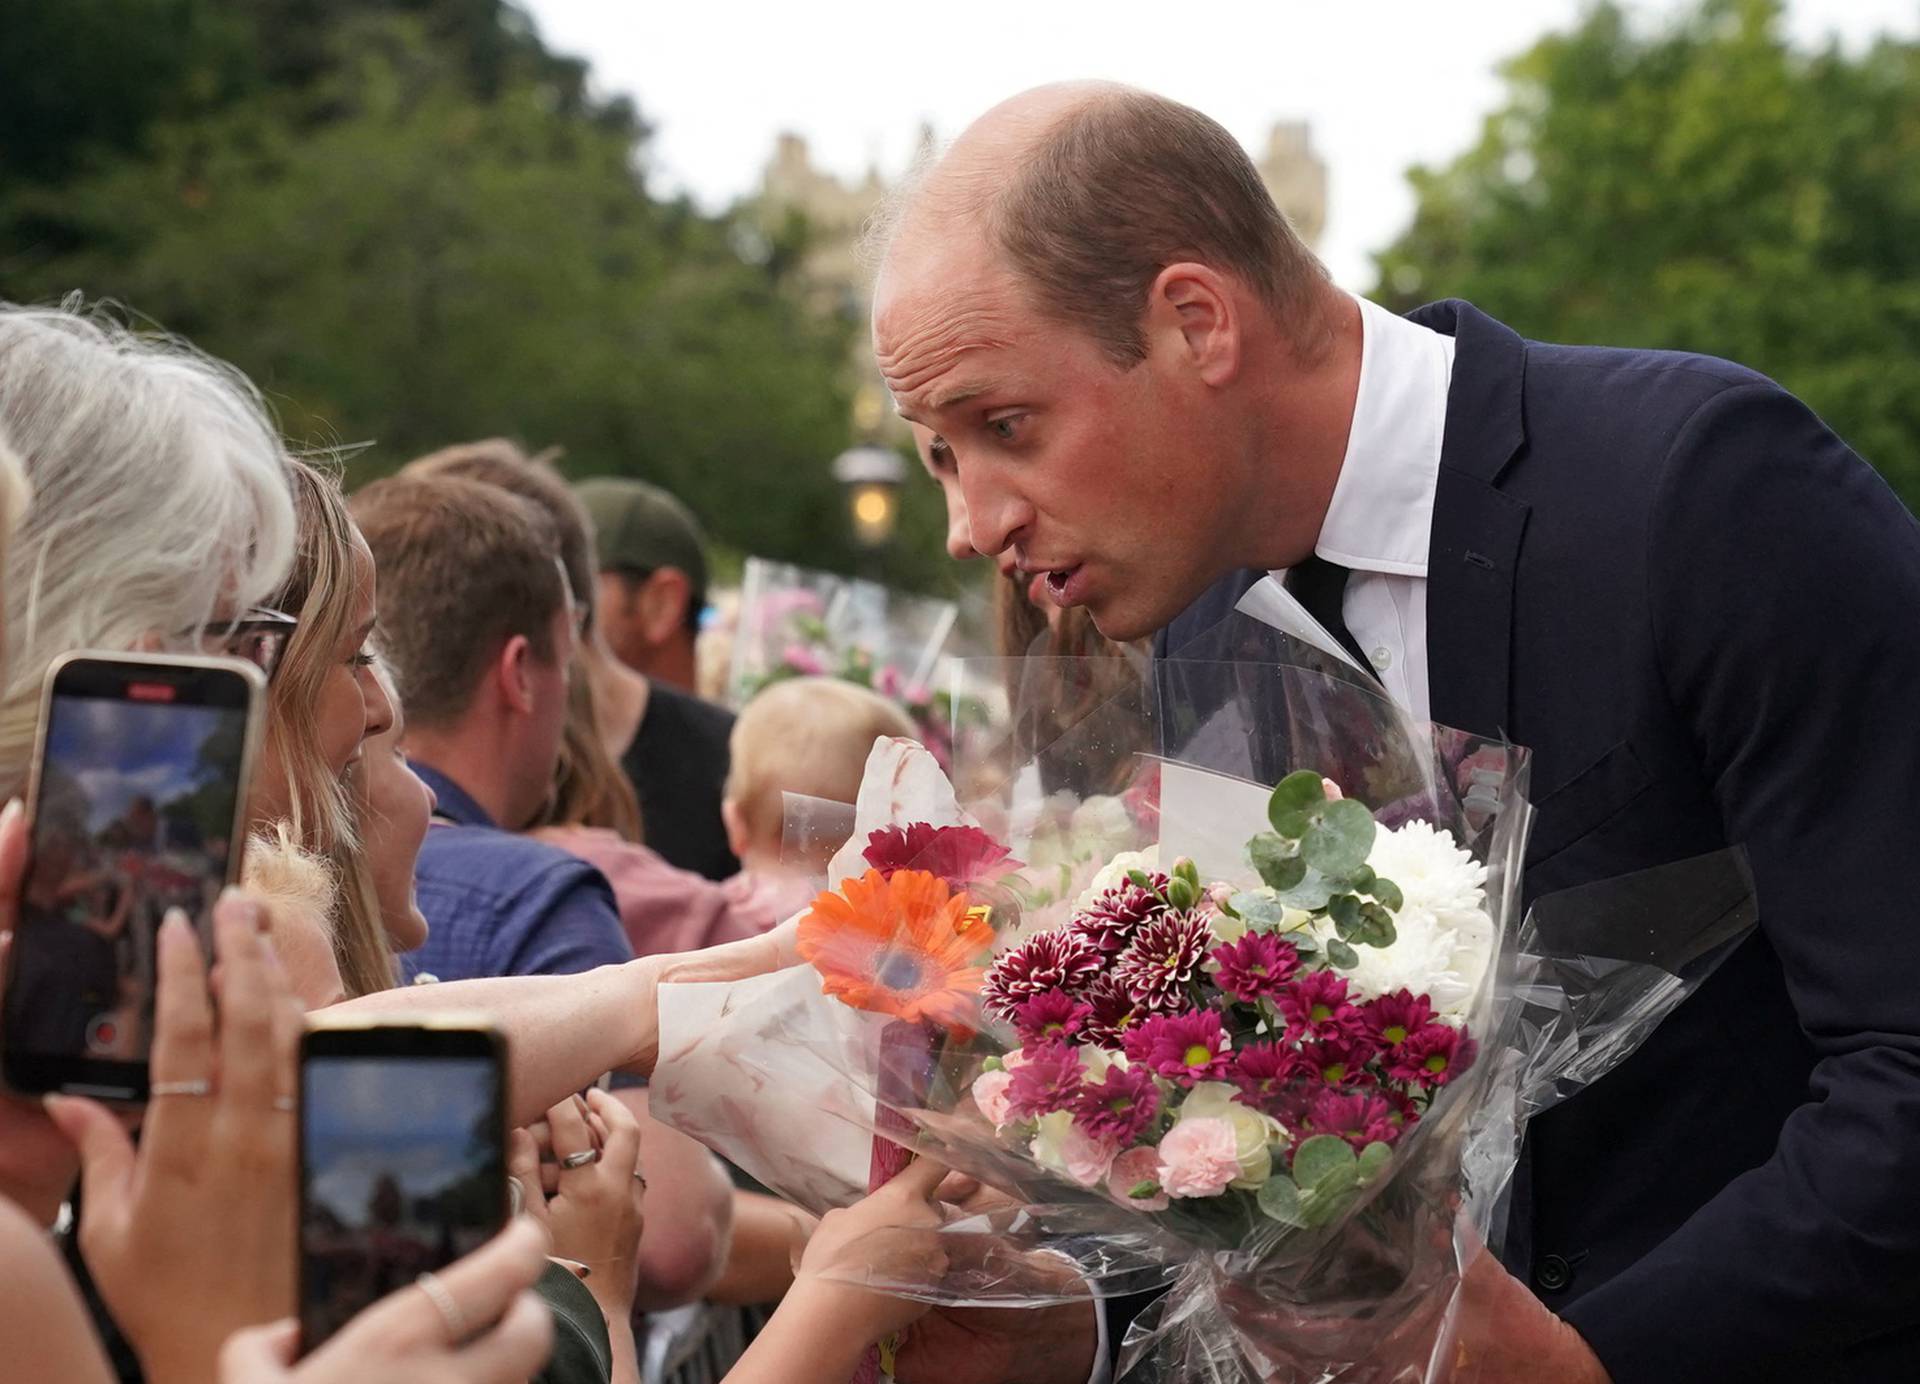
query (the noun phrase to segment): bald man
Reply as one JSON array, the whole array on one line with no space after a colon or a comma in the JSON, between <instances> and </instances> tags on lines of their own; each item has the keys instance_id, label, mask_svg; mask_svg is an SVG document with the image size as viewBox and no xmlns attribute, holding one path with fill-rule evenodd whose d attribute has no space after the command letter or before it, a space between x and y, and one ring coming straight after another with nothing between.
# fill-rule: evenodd
<instances>
[{"instance_id":1,"label":"bald man","mask_svg":"<svg viewBox=\"0 0 1920 1384\"><path fill-rule=\"evenodd\" d=\"M1909 861L1920 855L1920 723L1910 710L1920 679L1920 528L1878 477L1802 403L1761 375L1707 356L1529 342L1464 301L1439 302L1401 318L1338 290L1279 215L1238 143L1199 112L1123 87L1069 86L1032 91L983 116L919 184L888 226L872 321L875 355L949 502L949 548L1002 560L1116 640L1152 636L1162 659L1194 645L1256 583L1293 632L1344 658L1417 716L1530 746L1537 814L1523 887L1528 898L1740 844L1751 854L1762 926L1621 1068L1530 1126L1507 1240L1469 1270L1463 1333L1479 1381L1911 1380L1920 1353L1920 969ZM901 1368L907 1380L1084 1380L1094 1352L1094 1313L1061 1308L916 1327Z\"/></svg>"}]
</instances>

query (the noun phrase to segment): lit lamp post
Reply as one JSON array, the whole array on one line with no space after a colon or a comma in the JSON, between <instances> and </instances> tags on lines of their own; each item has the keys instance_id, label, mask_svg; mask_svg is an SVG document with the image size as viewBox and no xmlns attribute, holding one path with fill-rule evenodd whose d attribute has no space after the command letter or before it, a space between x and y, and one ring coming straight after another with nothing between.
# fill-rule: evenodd
<instances>
[{"instance_id":1,"label":"lit lamp post","mask_svg":"<svg viewBox=\"0 0 1920 1384\"><path fill-rule=\"evenodd\" d=\"M900 488L907 478L906 465L898 453L882 447L862 445L843 452L832 463L834 479L847 488L854 539L857 545L870 551L883 547L892 537L898 518Z\"/></svg>"}]
</instances>

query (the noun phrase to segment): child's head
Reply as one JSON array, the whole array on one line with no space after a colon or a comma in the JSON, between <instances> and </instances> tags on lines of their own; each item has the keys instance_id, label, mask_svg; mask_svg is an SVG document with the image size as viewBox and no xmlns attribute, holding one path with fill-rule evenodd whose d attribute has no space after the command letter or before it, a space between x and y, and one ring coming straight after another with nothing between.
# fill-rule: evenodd
<instances>
[{"instance_id":1,"label":"child's head","mask_svg":"<svg viewBox=\"0 0 1920 1384\"><path fill-rule=\"evenodd\" d=\"M730 741L731 765L723 808L732 849L750 869L780 863L785 810L784 794L793 793L848 804L855 802L866 761L877 738L914 736L913 725L895 704L866 688L832 678L808 677L783 681L756 695L738 716ZM815 864L823 867L837 842L830 844Z\"/></svg>"}]
</instances>

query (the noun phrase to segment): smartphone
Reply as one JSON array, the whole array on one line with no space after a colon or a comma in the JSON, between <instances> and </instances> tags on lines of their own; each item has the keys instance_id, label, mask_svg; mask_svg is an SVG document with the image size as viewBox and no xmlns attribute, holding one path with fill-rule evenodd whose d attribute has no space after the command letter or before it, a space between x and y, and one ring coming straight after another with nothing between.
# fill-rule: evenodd
<instances>
[{"instance_id":1,"label":"smartphone","mask_svg":"<svg viewBox=\"0 0 1920 1384\"><path fill-rule=\"evenodd\" d=\"M299 1292L302 1350L317 1348L366 1306L477 1249L503 1227L508 1216L504 1044L497 1032L467 1019L420 1024L343 1026L318 1017L303 1038L300 1057Z\"/></svg>"},{"instance_id":2,"label":"smartphone","mask_svg":"<svg viewBox=\"0 0 1920 1384\"><path fill-rule=\"evenodd\" d=\"M0 1076L18 1093L66 1092L119 1101L145 1101L153 1017L157 929L169 909L179 906L206 933L212 906L225 886L239 878L245 835L246 792L261 728L265 680L251 664L215 657L74 653L54 662L46 680L28 796L31 854L9 959L0 1027Z\"/></svg>"}]
</instances>

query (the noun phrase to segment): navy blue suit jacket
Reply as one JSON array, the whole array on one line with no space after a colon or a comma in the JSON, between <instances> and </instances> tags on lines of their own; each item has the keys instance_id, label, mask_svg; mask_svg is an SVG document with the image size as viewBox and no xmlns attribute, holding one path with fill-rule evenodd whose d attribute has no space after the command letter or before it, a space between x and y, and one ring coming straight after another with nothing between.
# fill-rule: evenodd
<instances>
[{"instance_id":1,"label":"navy blue suit jacket","mask_svg":"<svg viewBox=\"0 0 1920 1384\"><path fill-rule=\"evenodd\" d=\"M1762 926L1619 1070L1532 1124L1504 1258L1590 1343L1618 1382L1920 1379L1920 715L1920 527L1879 477L1806 407L1768 379L1726 361L1674 353L1531 343L1464 302L1447 301L1411 315L1456 339L1427 582L1430 699L1435 721L1530 746L1537 817L1524 884L1529 897L1739 844L1750 853ZM1155 651L1165 656L1226 615L1257 574L1234 573L1164 631Z\"/></svg>"}]
</instances>

